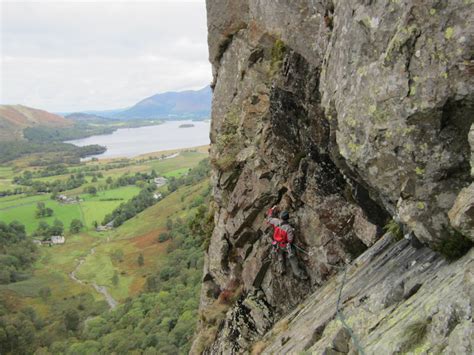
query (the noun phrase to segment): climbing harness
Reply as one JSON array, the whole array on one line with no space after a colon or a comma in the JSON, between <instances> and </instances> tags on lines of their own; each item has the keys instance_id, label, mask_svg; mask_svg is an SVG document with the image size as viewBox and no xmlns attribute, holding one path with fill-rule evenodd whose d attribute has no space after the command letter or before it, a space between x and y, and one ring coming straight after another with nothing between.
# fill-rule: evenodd
<instances>
[{"instance_id":1,"label":"climbing harness","mask_svg":"<svg viewBox=\"0 0 474 355\"><path fill-rule=\"evenodd\" d=\"M340 310L340 305L342 297L342 291L344 286L346 282L347 268L348 270L349 265L344 268L343 278L339 291L338 298L336 306L336 313L337 317L341 322L344 327L348 332L352 340L354 345L357 349L358 353L361 355L365 355L365 353L361 345L357 336L347 322L345 317L341 309Z\"/></svg>"}]
</instances>

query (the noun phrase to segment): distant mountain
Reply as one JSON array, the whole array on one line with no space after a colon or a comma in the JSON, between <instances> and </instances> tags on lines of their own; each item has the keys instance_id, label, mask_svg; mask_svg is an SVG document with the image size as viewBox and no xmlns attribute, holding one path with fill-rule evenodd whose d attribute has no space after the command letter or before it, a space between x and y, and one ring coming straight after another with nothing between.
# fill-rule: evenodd
<instances>
[{"instance_id":1,"label":"distant mountain","mask_svg":"<svg viewBox=\"0 0 474 355\"><path fill-rule=\"evenodd\" d=\"M139 102L132 107L119 112L106 116L121 119L146 119L155 118L174 119L193 118L197 119L202 118L206 118L210 117L212 92L209 86L196 91L191 90L178 92L166 92L149 97Z\"/></svg>"},{"instance_id":2,"label":"distant mountain","mask_svg":"<svg viewBox=\"0 0 474 355\"><path fill-rule=\"evenodd\" d=\"M76 122L91 123L103 122L105 123L114 121L114 119L94 114L84 113L71 113L73 114L68 114L64 117L67 119L72 120Z\"/></svg>"},{"instance_id":3,"label":"distant mountain","mask_svg":"<svg viewBox=\"0 0 474 355\"><path fill-rule=\"evenodd\" d=\"M37 126L60 127L65 127L72 126L73 122L61 116L45 111L20 105L0 105L0 141L11 141L23 139L23 129L29 127Z\"/></svg>"},{"instance_id":4,"label":"distant mountain","mask_svg":"<svg viewBox=\"0 0 474 355\"><path fill-rule=\"evenodd\" d=\"M93 110L83 111L83 113L97 115L103 117L109 118L113 118L113 116L128 109L129 108L120 108L120 109L100 110Z\"/></svg>"}]
</instances>

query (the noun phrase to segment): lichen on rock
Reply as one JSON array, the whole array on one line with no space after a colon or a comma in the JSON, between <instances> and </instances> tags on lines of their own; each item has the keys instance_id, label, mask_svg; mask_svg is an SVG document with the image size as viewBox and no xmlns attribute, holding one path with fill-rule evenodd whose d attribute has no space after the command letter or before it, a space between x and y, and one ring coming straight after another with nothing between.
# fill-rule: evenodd
<instances>
[{"instance_id":1,"label":"lichen on rock","mask_svg":"<svg viewBox=\"0 0 474 355\"><path fill-rule=\"evenodd\" d=\"M471 349L472 344L463 338L473 332L466 322L473 319L465 311L473 305L464 303L448 288L450 274L458 285L472 285L472 278L459 276L472 258L472 252L450 265L431 250L451 243L453 234L472 239L472 170L474 99L472 68L473 4L464 0L409 3L398 1L288 1L208 1L209 52L214 74L211 138L212 177L216 224L207 253L201 299L201 311L216 304L231 282L239 287L238 299L222 311L211 332L204 319L199 326L207 341L199 344L199 350L214 353L242 353L257 349L268 353L302 351L350 353L357 350L335 317L334 304L341 267L351 264L350 280L343 306L369 353L414 352ZM271 234L264 222L264 212L274 204L289 211L296 230L297 259L309 276L309 281L295 279L289 270L282 276L269 254ZM459 315L437 316L432 308L442 299L430 294L430 282L441 287L446 309L464 309ZM387 233L381 240L384 228L392 220L417 249ZM403 336L410 323L419 322L420 337L415 342ZM460 251L453 250L457 258L468 252L470 243ZM279 319L287 319L283 330ZM307 317L318 318L314 325Z\"/></svg>"}]
</instances>

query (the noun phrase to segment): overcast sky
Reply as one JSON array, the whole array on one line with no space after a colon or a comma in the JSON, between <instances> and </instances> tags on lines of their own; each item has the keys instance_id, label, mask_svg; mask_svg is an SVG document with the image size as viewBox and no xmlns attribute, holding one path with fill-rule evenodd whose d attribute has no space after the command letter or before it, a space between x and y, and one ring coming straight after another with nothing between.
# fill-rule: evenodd
<instances>
[{"instance_id":1,"label":"overcast sky","mask_svg":"<svg viewBox=\"0 0 474 355\"><path fill-rule=\"evenodd\" d=\"M59 1L10 1L0 0L0 26L1 80L0 103L5 104L21 104L54 112L120 108L130 106L142 99L160 92L202 88L211 82L211 68L208 62L205 0L135 1L113 1L105 0L81 2L65 0Z\"/></svg>"}]
</instances>

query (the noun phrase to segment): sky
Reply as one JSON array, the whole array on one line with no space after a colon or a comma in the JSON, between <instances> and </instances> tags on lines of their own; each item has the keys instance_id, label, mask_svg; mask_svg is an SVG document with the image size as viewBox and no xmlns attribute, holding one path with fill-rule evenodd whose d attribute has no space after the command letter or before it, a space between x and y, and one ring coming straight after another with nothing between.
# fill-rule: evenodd
<instances>
[{"instance_id":1,"label":"sky","mask_svg":"<svg viewBox=\"0 0 474 355\"><path fill-rule=\"evenodd\" d=\"M108 0L88 1L18 1L0 0L0 104L20 104L53 112L65 112L112 109L128 107L145 98L161 92L203 88L210 83L212 76L208 57L205 0L194 0L112 1Z\"/></svg>"}]
</instances>

